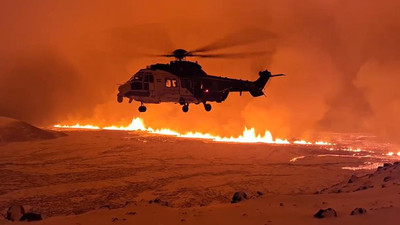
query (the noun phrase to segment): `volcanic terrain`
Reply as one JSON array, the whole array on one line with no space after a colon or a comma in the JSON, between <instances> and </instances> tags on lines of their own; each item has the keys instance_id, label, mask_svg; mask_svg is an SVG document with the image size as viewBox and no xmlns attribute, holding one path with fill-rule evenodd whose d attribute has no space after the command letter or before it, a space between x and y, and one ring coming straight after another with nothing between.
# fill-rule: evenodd
<instances>
[{"instance_id":1,"label":"volcanic terrain","mask_svg":"<svg viewBox=\"0 0 400 225\"><path fill-rule=\"evenodd\" d=\"M10 206L21 205L29 212L40 213L43 218L42 224L179 224L321 224L325 219L328 224L397 224L395 219L400 211L399 164L387 164L377 171L360 169L364 166L396 161L394 157L384 156L379 153L332 150L330 146L252 143L218 143L207 140L174 137L138 131L77 130L63 130L66 136L55 139L5 143L0 146L0 174L2 182L0 186L0 207L4 216ZM319 219L312 217L318 210L332 208L337 212L337 217ZM237 192L245 192L242 201L232 204L232 197ZM355 216L349 216L354 208L363 208L368 213ZM8 223L5 218L0 223Z\"/></svg>"}]
</instances>

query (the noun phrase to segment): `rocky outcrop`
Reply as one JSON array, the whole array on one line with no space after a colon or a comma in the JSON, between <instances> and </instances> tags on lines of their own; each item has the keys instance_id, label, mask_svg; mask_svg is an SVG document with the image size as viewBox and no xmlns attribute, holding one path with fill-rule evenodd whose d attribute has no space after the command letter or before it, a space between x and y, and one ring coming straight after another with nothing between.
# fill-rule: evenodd
<instances>
[{"instance_id":1,"label":"rocky outcrop","mask_svg":"<svg viewBox=\"0 0 400 225\"><path fill-rule=\"evenodd\" d=\"M0 142L12 142L29 141L36 140L51 139L62 136L65 136L65 134L61 132L56 131L44 130L31 125L25 122L6 117L0 117Z\"/></svg>"},{"instance_id":2,"label":"rocky outcrop","mask_svg":"<svg viewBox=\"0 0 400 225\"><path fill-rule=\"evenodd\" d=\"M370 174L367 174L363 176L359 176L353 175L347 180L316 192L317 194L326 193L343 193L341 192L347 193L352 192L361 191L373 188L386 188L395 185L400 185L400 162L396 162L392 164L390 163L385 163L381 166L379 166L375 172Z\"/></svg>"},{"instance_id":3,"label":"rocky outcrop","mask_svg":"<svg viewBox=\"0 0 400 225\"><path fill-rule=\"evenodd\" d=\"M314 213L314 217L319 219L326 218L333 218L337 217L337 214L335 210L331 208L326 208L328 209L320 209L315 215Z\"/></svg>"},{"instance_id":4,"label":"rocky outcrop","mask_svg":"<svg viewBox=\"0 0 400 225\"><path fill-rule=\"evenodd\" d=\"M362 215L367 213L366 209L362 208L356 208L349 214L352 215Z\"/></svg>"},{"instance_id":5,"label":"rocky outcrop","mask_svg":"<svg viewBox=\"0 0 400 225\"><path fill-rule=\"evenodd\" d=\"M352 175L348 181L349 185L351 183L353 183L358 180L358 177L354 175Z\"/></svg>"},{"instance_id":6,"label":"rocky outcrop","mask_svg":"<svg viewBox=\"0 0 400 225\"><path fill-rule=\"evenodd\" d=\"M150 204L154 203L156 204L160 204L162 206L169 206L169 203L166 201L164 201L159 198L155 198L154 200L150 200L149 203Z\"/></svg>"},{"instance_id":7,"label":"rocky outcrop","mask_svg":"<svg viewBox=\"0 0 400 225\"><path fill-rule=\"evenodd\" d=\"M234 193L234 195L233 195L231 203L236 203L241 201L249 199L248 198L248 197L246 193L242 191L237 191L239 192Z\"/></svg>"},{"instance_id":8,"label":"rocky outcrop","mask_svg":"<svg viewBox=\"0 0 400 225\"><path fill-rule=\"evenodd\" d=\"M10 209L7 210L6 219L8 220L15 221L19 221L24 214L25 214L25 210L23 206L19 205L15 205L8 208Z\"/></svg>"}]
</instances>

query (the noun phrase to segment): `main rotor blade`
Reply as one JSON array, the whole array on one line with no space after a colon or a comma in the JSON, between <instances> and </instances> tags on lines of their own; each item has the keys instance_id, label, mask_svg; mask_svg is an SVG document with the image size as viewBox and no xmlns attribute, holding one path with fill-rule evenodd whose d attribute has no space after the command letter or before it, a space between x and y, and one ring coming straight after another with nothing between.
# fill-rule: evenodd
<instances>
[{"instance_id":1,"label":"main rotor blade","mask_svg":"<svg viewBox=\"0 0 400 225\"><path fill-rule=\"evenodd\" d=\"M256 52L238 53L232 53L214 54L195 54L191 55L194 57L209 58L237 58L250 57L273 54L273 51L258 51L260 52Z\"/></svg>"},{"instance_id":2,"label":"main rotor blade","mask_svg":"<svg viewBox=\"0 0 400 225\"><path fill-rule=\"evenodd\" d=\"M269 31L260 29L256 29L252 28L254 29L244 29L237 32L226 35L225 37L200 48L199 48L189 52L194 53L206 52L223 49L242 45L248 44L265 41L269 39L275 38L276 36L275 34Z\"/></svg>"}]
</instances>

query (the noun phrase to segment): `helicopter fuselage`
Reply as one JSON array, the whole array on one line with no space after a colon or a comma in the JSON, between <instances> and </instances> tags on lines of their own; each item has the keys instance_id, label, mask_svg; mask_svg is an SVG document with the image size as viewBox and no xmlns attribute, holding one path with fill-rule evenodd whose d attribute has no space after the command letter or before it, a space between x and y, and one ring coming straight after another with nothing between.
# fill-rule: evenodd
<instances>
[{"instance_id":1,"label":"helicopter fuselage","mask_svg":"<svg viewBox=\"0 0 400 225\"><path fill-rule=\"evenodd\" d=\"M160 70L143 69L138 72L129 80L124 84L120 86L119 91L119 97L126 97L126 98L144 103L151 103L172 102L177 103L182 97L188 103L199 103L198 99L195 98L186 87L183 87L181 79L177 76L168 72Z\"/></svg>"},{"instance_id":2,"label":"helicopter fuselage","mask_svg":"<svg viewBox=\"0 0 400 225\"><path fill-rule=\"evenodd\" d=\"M255 97L263 95L262 91L269 78L273 76L268 71L260 72L260 78L255 81L251 81L208 75L201 69L201 66L196 63L185 61L174 61L169 64L158 64L152 65L145 69L141 69L135 74L125 83L118 88L119 92L117 96L118 102L122 102L124 98L128 98L131 103L133 100L141 102L141 106L138 110L142 112L147 111L143 104L148 103L153 103L157 104L163 102L169 102L178 103L183 106L183 111L187 112L189 103L199 104L203 103L207 111L211 111L211 106L206 102L214 102L221 103L227 98L230 92L249 92Z\"/></svg>"}]
</instances>

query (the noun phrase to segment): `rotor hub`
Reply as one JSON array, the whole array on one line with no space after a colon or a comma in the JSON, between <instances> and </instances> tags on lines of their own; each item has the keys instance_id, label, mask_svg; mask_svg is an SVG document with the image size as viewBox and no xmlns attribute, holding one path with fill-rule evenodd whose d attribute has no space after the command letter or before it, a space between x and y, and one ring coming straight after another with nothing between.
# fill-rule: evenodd
<instances>
[{"instance_id":1,"label":"rotor hub","mask_svg":"<svg viewBox=\"0 0 400 225\"><path fill-rule=\"evenodd\" d=\"M191 53L183 49L177 49L172 52L174 57L180 61L184 59L185 57L190 56L191 56Z\"/></svg>"}]
</instances>

